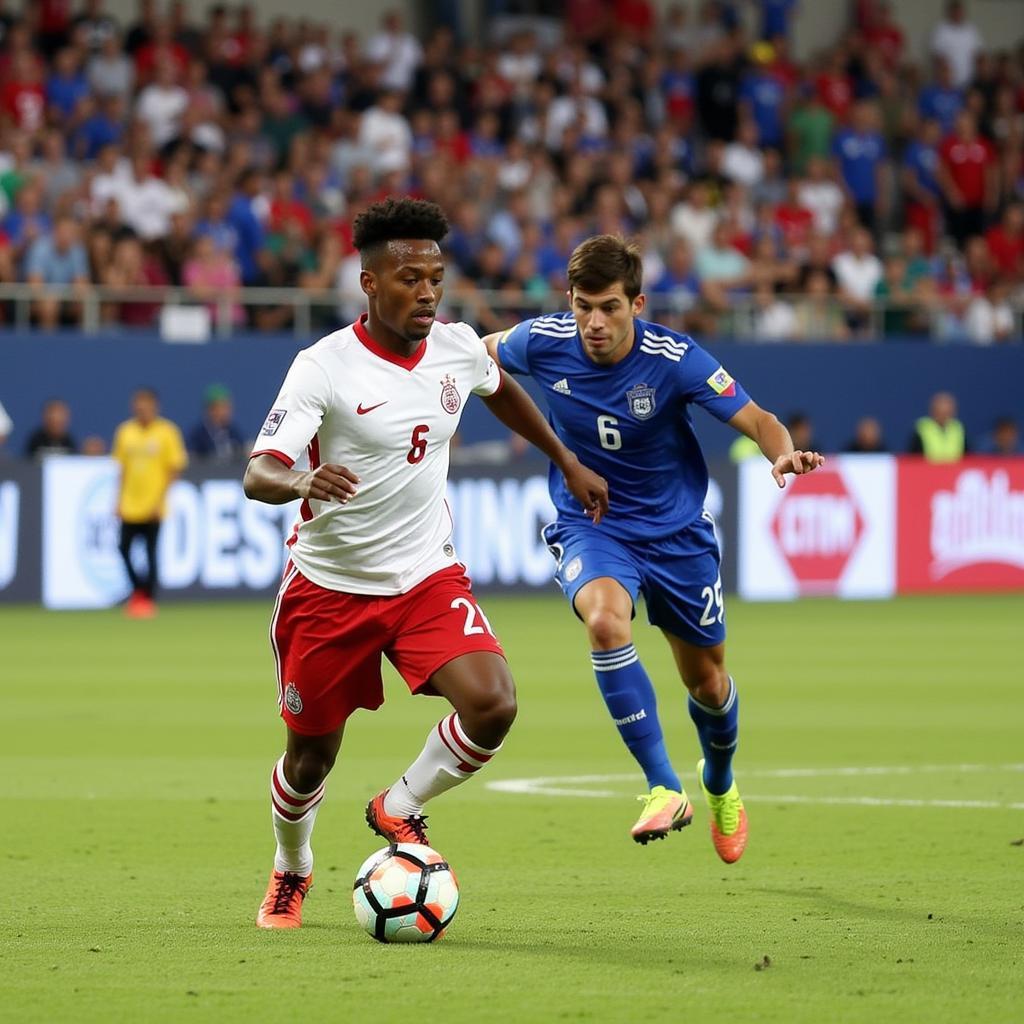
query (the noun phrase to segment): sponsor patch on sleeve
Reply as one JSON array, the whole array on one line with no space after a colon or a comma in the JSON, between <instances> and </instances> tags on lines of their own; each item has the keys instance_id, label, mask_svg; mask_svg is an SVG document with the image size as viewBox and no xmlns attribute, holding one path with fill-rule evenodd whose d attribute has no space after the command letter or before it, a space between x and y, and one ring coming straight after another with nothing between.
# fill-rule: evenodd
<instances>
[{"instance_id":1,"label":"sponsor patch on sleeve","mask_svg":"<svg viewBox=\"0 0 1024 1024\"><path fill-rule=\"evenodd\" d=\"M273 409L267 417L260 432L262 436L272 436L276 434L286 415L287 410L283 409Z\"/></svg>"},{"instance_id":2,"label":"sponsor patch on sleeve","mask_svg":"<svg viewBox=\"0 0 1024 1024\"><path fill-rule=\"evenodd\" d=\"M734 397L736 392L736 382L726 370L721 366L707 379L707 383L717 395L727 397Z\"/></svg>"}]
</instances>

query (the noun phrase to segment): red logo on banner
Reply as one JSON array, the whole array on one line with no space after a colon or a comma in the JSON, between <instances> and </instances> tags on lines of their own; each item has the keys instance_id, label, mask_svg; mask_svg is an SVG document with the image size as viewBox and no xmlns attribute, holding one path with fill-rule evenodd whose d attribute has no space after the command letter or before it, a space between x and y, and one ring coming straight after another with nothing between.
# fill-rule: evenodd
<instances>
[{"instance_id":1,"label":"red logo on banner","mask_svg":"<svg viewBox=\"0 0 1024 1024\"><path fill-rule=\"evenodd\" d=\"M853 496L839 473L820 469L808 475L788 478L787 487L771 521L771 529L803 593L829 593L834 591L865 530L864 519Z\"/></svg>"},{"instance_id":2,"label":"red logo on banner","mask_svg":"<svg viewBox=\"0 0 1024 1024\"><path fill-rule=\"evenodd\" d=\"M918 459L899 460L898 589L902 591L1024 588L1024 460L975 458L948 465L934 465Z\"/></svg>"}]
</instances>

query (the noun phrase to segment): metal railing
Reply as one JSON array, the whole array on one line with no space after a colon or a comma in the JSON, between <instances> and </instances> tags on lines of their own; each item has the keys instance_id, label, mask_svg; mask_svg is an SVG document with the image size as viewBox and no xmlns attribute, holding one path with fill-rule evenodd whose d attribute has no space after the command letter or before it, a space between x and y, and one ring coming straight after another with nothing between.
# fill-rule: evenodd
<instances>
[{"instance_id":1,"label":"metal railing","mask_svg":"<svg viewBox=\"0 0 1024 1024\"><path fill-rule=\"evenodd\" d=\"M190 289L178 286L111 287L102 285L72 286L0 283L0 336L6 330L29 332L39 328L32 305L41 299L53 299L81 307L74 320L83 334L123 333L141 329L161 330L161 313L183 309L209 311L208 336L223 339L238 334L289 332L304 340L352 321L365 304L363 293L324 289L253 287L220 296L214 303L199 298ZM759 307L750 296L731 297L728 310L716 312L700 299L682 295L648 294L645 316L679 329L740 340L761 340L757 327ZM447 291L439 313L443 318L479 324L496 317L502 327L533 315L565 309L565 294L553 290L544 297L500 291L477 291L455 285ZM911 311L924 326L913 333L937 341L967 341L967 335L944 304L878 299L862 312L859 326L851 336L858 341L882 340L887 336L886 317ZM120 307L133 305L156 306L152 325L119 323ZM259 310L278 309L285 312L281 327L275 330L258 326ZM1018 298L1013 305L1014 321L1013 342L1024 341L1024 300ZM234 322L238 306L254 314L258 324ZM785 295L784 300L796 307L805 299L800 295ZM827 340L818 335L812 338L790 340Z\"/></svg>"}]
</instances>

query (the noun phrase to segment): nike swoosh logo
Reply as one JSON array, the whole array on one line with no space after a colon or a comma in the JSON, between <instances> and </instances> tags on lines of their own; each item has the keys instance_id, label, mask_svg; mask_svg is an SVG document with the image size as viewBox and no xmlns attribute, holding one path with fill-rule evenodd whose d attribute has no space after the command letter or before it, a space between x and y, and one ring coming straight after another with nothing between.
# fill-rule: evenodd
<instances>
[{"instance_id":1,"label":"nike swoosh logo","mask_svg":"<svg viewBox=\"0 0 1024 1024\"><path fill-rule=\"evenodd\" d=\"M385 401L369 407L364 407L361 402L357 407L356 411L358 415L364 415L378 408L387 403L388 400Z\"/></svg>"}]
</instances>

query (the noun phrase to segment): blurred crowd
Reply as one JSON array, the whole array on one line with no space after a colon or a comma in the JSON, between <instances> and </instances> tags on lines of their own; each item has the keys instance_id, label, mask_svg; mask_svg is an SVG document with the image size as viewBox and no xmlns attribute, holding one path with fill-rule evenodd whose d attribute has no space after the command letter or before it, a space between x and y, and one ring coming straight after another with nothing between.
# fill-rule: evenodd
<instances>
[{"instance_id":1,"label":"blurred crowd","mask_svg":"<svg viewBox=\"0 0 1024 1024\"><path fill-rule=\"evenodd\" d=\"M37 288L30 320L46 329L79 322L87 289L170 285L236 327L272 331L293 326L294 308L285 301L241 305L239 290L256 285L338 295L338 301L317 307L314 328L352 320L363 307L350 223L363 207L391 193L434 198L450 215L448 295L461 314L488 331L561 301L567 257L580 238L599 231L635 237L642 246L651 313L673 327L774 341L906 336L993 343L1020 339L1019 311L1024 300L1024 46L1019 39L983 40L963 3L949 3L929 42L926 62L916 62L889 5L877 0L851 2L849 24L832 46L802 62L791 53L795 0L676 3L659 15L647 0L565 0L559 18L496 17L486 46L464 41L455 25L437 24L421 39L391 10L368 37L309 20L278 18L264 25L253 3L214 7L198 22L182 0L141 0L135 20L122 25L97 1L38 0L14 15L0 2L0 283L28 282ZM100 317L110 325L154 326L160 313L159 293L103 302ZM47 284L69 287L61 299L45 294ZM11 304L0 301L0 317L13 319Z\"/></svg>"}]
</instances>

